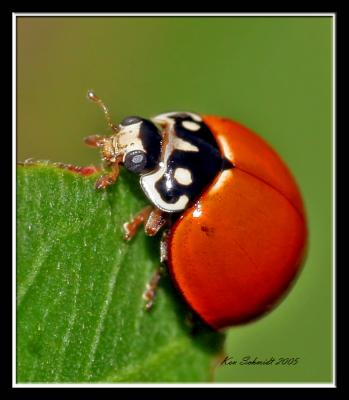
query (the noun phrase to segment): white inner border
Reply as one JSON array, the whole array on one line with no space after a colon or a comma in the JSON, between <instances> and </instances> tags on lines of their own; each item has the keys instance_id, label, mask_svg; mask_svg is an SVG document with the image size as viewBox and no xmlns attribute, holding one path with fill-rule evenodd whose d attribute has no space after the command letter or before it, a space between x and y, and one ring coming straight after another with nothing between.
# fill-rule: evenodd
<instances>
[{"instance_id":1,"label":"white inner border","mask_svg":"<svg viewBox=\"0 0 349 400\"><path fill-rule=\"evenodd\" d=\"M12 272L12 326L13 330L12 337L12 383L13 387L89 387L194 387L230 387L232 388L249 387L253 388L258 387L266 388L273 387L306 387L310 388L325 387L336 387L335 379L336 369L335 357L336 345L335 314L336 308L335 291L336 269L335 257L336 253L335 249L336 237L335 230L336 226L335 217L335 205L336 197L335 193L336 185L335 180L336 170L335 166L336 132L335 109L336 105L335 100L335 86L336 80L335 73L336 17L336 13L155 13L35 13L12 13L12 63L13 67L12 76L12 123L13 127L12 136L12 192L14 204L12 215L12 257L13 261ZM16 200L16 147L17 143L16 138L16 94L17 90L16 81L16 41L17 17L26 17L36 17L59 16L66 17L71 16L75 17L112 16L143 16L147 17L176 16L228 16L235 17L244 16L248 17L253 16L269 16L273 17L288 16L300 17L304 16L309 17L332 17L332 127L332 302L333 306L332 311L332 383L227 383L194 383L182 384L184 383L172 384L133 383L125 384L97 384L93 383L75 384L58 383L56 384L20 384L16 383L16 209L17 205Z\"/></svg>"}]
</instances>

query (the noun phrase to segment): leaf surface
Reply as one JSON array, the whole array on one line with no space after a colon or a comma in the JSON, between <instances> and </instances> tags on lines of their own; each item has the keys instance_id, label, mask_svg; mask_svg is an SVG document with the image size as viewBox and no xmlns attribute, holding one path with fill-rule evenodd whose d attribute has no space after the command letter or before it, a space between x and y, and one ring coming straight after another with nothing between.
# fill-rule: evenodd
<instances>
[{"instance_id":1,"label":"leaf surface","mask_svg":"<svg viewBox=\"0 0 349 400\"><path fill-rule=\"evenodd\" d=\"M214 359L221 350L224 336L202 326L195 331L187 321L188 309L173 286L169 275L162 278L154 307L150 312L145 311L142 297L146 284L159 264L159 238L149 238L141 230L130 243L123 240L122 224L148 203L138 187L137 177L124 170L115 186L102 192L93 189L97 174L88 177L51 165L38 164L30 166L18 166L17 174L17 382L202 382L212 380L212 367Z\"/></svg>"}]
</instances>

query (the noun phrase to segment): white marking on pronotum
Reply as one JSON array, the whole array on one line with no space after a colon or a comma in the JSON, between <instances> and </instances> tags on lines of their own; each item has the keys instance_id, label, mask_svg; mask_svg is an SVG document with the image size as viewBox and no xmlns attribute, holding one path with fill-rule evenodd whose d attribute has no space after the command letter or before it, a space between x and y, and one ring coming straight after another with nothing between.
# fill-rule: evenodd
<instances>
[{"instance_id":1,"label":"white marking on pronotum","mask_svg":"<svg viewBox=\"0 0 349 400\"><path fill-rule=\"evenodd\" d=\"M114 139L114 147L117 148L122 149L127 147L130 150L140 150L145 151L142 141L139 137L140 127L142 121L134 124L124 126L120 126L121 128L119 132Z\"/></svg>"},{"instance_id":2,"label":"white marking on pronotum","mask_svg":"<svg viewBox=\"0 0 349 400\"><path fill-rule=\"evenodd\" d=\"M195 122L191 121L183 121L182 124L182 126L186 129L190 131L198 131L200 129L200 125Z\"/></svg>"},{"instance_id":3,"label":"white marking on pronotum","mask_svg":"<svg viewBox=\"0 0 349 400\"><path fill-rule=\"evenodd\" d=\"M187 141L184 140L178 137L175 137L173 141L173 145L174 149L191 152L199 152L199 148L196 146Z\"/></svg>"},{"instance_id":4,"label":"white marking on pronotum","mask_svg":"<svg viewBox=\"0 0 349 400\"><path fill-rule=\"evenodd\" d=\"M193 113L187 113L192 119L198 122L202 122L202 117L201 119L200 115Z\"/></svg>"},{"instance_id":5,"label":"white marking on pronotum","mask_svg":"<svg viewBox=\"0 0 349 400\"><path fill-rule=\"evenodd\" d=\"M173 112L165 113L158 115L153 118L153 122L158 123L160 124L165 122L170 124L172 122L173 124L173 120L172 118L176 116L178 114L183 114L187 115L197 122L202 122L202 118L197 114L189 112L181 112L177 111L179 112Z\"/></svg>"},{"instance_id":6,"label":"white marking on pronotum","mask_svg":"<svg viewBox=\"0 0 349 400\"><path fill-rule=\"evenodd\" d=\"M163 211L167 212L171 212L183 210L186 206L189 200L188 195L181 195L178 200L174 203L168 203L162 199L159 193L155 187L156 182L164 175L165 169L166 168L162 168L154 173L147 174L141 176L140 181L141 186L144 192L154 205Z\"/></svg>"},{"instance_id":7,"label":"white marking on pronotum","mask_svg":"<svg viewBox=\"0 0 349 400\"><path fill-rule=\"evenodd\" d=\"M162 199L160 194L156 188L155 189L155 185L164 175L166 178L166 185L169 186L171 185L170 176L166 176L167 162L174 149L174 144L173 123L170 119L168 129L168 142L165 147L163 156L158 168L155 172L151 172L140 176L140 183L143 190L146 195L154 205L163 211L168 212L172 212L184 210L189 201L189 197L186 195L181 195L175 203L168 203ZM186 144L188 142L182 141Z\"/></svg>"},{"instance_id":8,"label":"white marking on pronotum","mask_svg":"<svg viewBox=\"0 0 349 400\"><path fill-rule=\"evenodd\" d=\"M190 170L183 168L178 168L175 170L174 177L175 179L179 184L184 185L190 185L192 182L192 176Z\"/></svg>"},{"instance_id":9,"label":"white marking on pronotum","mask_svg":"<svg viewBox=\"0 0 349 400\"><path fill-rule=\"evenodd\" d=\"M169 190L173 188L173 182L169 173L165 173L164 176L166 181L165 184L167 189Z\"/></svg>"}]
</instances>

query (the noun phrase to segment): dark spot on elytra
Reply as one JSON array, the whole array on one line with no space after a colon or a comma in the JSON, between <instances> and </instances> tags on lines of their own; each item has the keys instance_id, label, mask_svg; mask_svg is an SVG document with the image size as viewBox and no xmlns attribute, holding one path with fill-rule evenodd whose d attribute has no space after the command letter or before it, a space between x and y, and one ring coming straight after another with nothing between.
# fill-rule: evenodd
<instances>
[{"instance_id":1,"label":"dark spot on elytra","mask_svg":"<svg viewBox=\"0 0 349 400\"><path fill-rule=\"evenodd\" d=\"M201 229L207 236L212 236L214 233L214 228L211 228L207 226L203 225L202 224Z\"/></svg>"}]
</instances>

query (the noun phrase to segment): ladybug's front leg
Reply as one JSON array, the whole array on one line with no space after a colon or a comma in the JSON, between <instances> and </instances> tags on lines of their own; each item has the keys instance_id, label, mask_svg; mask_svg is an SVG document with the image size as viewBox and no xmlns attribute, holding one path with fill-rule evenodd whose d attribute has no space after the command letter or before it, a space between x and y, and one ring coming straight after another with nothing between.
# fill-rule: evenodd
<instances>
[{"instance_id":1,"label":"ladybug's front leg","mask_svg":"<svg viewBox=\"0 0 349 400\"><path fill-rule=\"evenodd\" d=\"M119 175L119 164L120 163L116 162L111 165L111 172L98 178L95 184L96 189L104 189L113 184L117 179Z\"/></svg>"},{"instance_id":2,"label":"ladybug's front leg","mask_svg":"<svg viewBox=\"0 0 349 400\"><path fill-rule=\"evenodd\" d=\"M168 222L166 215L163 211L157 208L154 208L151 212L145 224L145 232L148 236L152 236L156 235L161 228Z\"/></svg>"},{"instance_id":3,"label":"ladybug's front leg","mask_svg":"<svg viewBox=\"0 0 349 400\"><path fill-rule=\"evenodd\" d=\"M84 138L84 143L89 146L95 148L102 147L107 139L107 137L106 136L98 135L92 135Z\"/></svg>"},{"instance_id":4,"label":"ladybug's front leg","mask_svg":"<svg viewBox=\"0 0 349 400\"><path fill-rule=\"evenodd\" d=\"M97 180L95 185L96 189L104 189L113 184L117 179L119 175L119 164L121 161L122 156L120 155L115 158L112 150L111 143L111 138L106 136L96 135L85 137L84 141L88 146L93 147L102 148L102 153L104 159L111 168L111 171L107 174L102 176Z\"/></svg>"},{"instance_id":5,"label":"ladybug's front leg","mask_svg":"<svg viewBox=\"0 0 349 400\"><path fill-rule=\"evenodd\" d=\"M160 210L151 206L147 206L139 212L131 221L124 224L123 226L125 234L125 239L128 240L132 239L135 235L140 225L144 222L144 227L145 233L149 236L153 236L166 224L167 220L163 212Z\"/></svg>"},{"instance_id":6,"label":"ladybug's front leg","mask_svg":"<svg viewBox=\"0 0 349 400\"><path fill-rule=\"evenodd\" d=\"M152 206L147 206L141 210L135 217L133 217L131 221L124 223L123 227L124 231L124 236L125 240L130 240L134 237L138 230L141 224L147 221L151 212L153 208Z\"/></svg>"}]
</instances>

